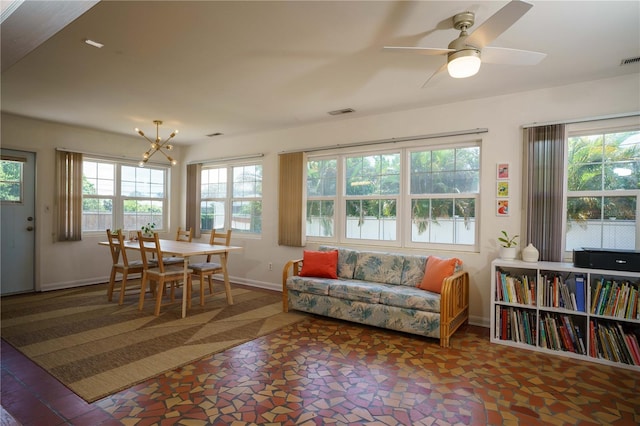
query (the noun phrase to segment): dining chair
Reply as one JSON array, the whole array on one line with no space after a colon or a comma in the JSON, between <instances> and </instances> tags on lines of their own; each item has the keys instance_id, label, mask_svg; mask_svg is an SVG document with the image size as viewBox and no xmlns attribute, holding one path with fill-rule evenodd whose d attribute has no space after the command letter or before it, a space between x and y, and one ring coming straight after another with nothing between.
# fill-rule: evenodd
<instances>
[{"instance_id":1,"label":"dining chair","mask_svg":"<svg viewBox=\"0 0 640 426\"><path fill-rule=\"evenodd\" d=\"M204 306L204 278L207 277L209 289L209 293L213 295L213 288L212 275L223 272L221 263L217 262L212 262L212 256L217 256L219 255L207 255L206 261L201 263L193 263L188 266L194 271L193 275L199 279L200 285L200 304ZM212 230L210 237L209 244L214 245L221 245L230 246L232 229L225 231ZM223 252L220 256L224 256L226 261L227 252Z\"/></svg>"},{"instance_id":2,"label":"dining chair","mask_svg":"<svg viewBox=\"0 0 640 426\"><path fill-rule=\"evenodd\" d=\"M112 233L110 229L106 230L110 251L112 258L112 265L109 283L107 292L108 302L112 301L117 272L121 274L121 281L119 299L118 305L123 304L129 274L142 273L144 268L143 262L139 260L129 261L125 247L124 237L121 232Z\"/></svg>"},{"instance_id":3,"label":"dining chair","mask_svg":"<svg viewBox=\"0 0 640 426\"><path fill-rule=\"evenodd\" d=\"M158 234L154 233L152 237L146 237L138 230L138 240L142 257L142 261L144 266L141 284L141 290L139 302L139 310L143 310L147 283L151 282L155 283L155 295L156 299L155 306L154 315L159 315L166 284L171 282L171 302L174 302L174 295L175 283L183 279L183 275L184 271L182 266L170 265L165 264ZM187 294L188 307L191 307L191 294L192 290L191 279L192 269L187 269L187 282L184 287ZM155 266L151 260L154 256L158 260Z\"/></svg>"},{"instance_id":4,"label":"dining chair","mask_svg":"<svg viewBox=\"0 0 640 426\"><path fill-rule=\"evenodd\" d=\"M178 241L192 242L193 234L193 229L192 227L187 230L185 230L180 227L178 227L175 240ZM180 257L173 256L169 256L164 259L164 265L184 264L184 258Z\"/></svg>"}]
</instances>

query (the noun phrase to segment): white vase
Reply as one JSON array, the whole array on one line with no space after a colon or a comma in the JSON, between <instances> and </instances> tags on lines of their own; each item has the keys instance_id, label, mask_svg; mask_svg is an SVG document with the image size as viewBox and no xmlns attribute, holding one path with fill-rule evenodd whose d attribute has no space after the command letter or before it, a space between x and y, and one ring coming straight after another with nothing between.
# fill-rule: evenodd
<instances>
[{"instance_id":1,"label":"white vase","mask_svg":"<svg viewBox=\"0 0 640 426\"><path fill-rule=\"evenodd\" d=\"M539 251L530 243L527 247L522 250L522 260L526 262L537 262L539 258Z\"/></svg>"},{"instance_id":2,"label":"white vase","mask_svg":"<svg viewBox=\"0 0 640 426\"><path fill-rule=\"evenodd\" d=\"M500 249L500 258L504 260L514 260L517 256L518 251L516 247L505 247L501 246Z\"/></svg>"}]
</instances>

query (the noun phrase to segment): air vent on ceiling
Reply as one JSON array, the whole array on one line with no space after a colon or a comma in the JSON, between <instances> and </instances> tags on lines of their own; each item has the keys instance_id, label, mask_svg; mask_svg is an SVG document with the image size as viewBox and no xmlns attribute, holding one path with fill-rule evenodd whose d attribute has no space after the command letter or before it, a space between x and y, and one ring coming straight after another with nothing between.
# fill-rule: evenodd
<instances>
[{"instance_id":1,"label":"air vent on ceiling","mask_svg":"<svg viewBox=\"0 0 640 426\"><path fill-rule=\"evenodd\" d=\"M329 115L340 115L355 112L355 110L351 108L345 108L343 109L342 109L331 111L328 112Z\"/></svg>"},{"instance_id":2,"label":"air vent on ceiling","mask_svg":"<svg viewBox=\"0 0 640 426\"><path fill-rule=\"evenodd\" d=\"M224 134L220 132L217 132L213 133L206 135L208 137L214 137L223 135Z\"/></svg>"},{"instance_id":3,"label":"air vent on ceiling","mask_svg":"<svg viewBox=\"0 0 640 426\"><path fill-rule=\"evenodd\" d=\"M621 66L633 64L638 63L640 63L640 57L635 57L631 58L623 59L620 64Z\"/></svg>"}]
</instances>

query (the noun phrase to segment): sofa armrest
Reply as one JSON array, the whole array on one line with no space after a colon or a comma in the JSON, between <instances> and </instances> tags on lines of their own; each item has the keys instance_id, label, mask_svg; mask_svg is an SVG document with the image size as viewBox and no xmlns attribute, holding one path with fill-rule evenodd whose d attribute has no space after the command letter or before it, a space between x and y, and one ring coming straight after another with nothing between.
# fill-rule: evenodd
<instances>
[{"instance_id":1,"label":"sofa armrest","mask_svg":"<svg viewBox=\"0 0 640 426\"><path fill-rule=\"evenodd\" d=\"M441 347L449 347L449 338L460 326L468 322L469 310L469 276L467 271L460 271L455 274L444 279L441 294L441 302L440 313L441 317L440 342Z\"/></svg>"},{"instance_id":2,"label":"sofa armrest","mask_svg":"<svg viewBox=\"0 0 640 426\"><path fill-rule=\"evenodd\" d=\"M283 269L282 276L282 288L283 308L283 312L288 312L288 290L286 285L287 279L291 276L298 276L302 266L303 259L298 259L294 260L291 260L286 263Z\"/></svg>"}]
</instances>

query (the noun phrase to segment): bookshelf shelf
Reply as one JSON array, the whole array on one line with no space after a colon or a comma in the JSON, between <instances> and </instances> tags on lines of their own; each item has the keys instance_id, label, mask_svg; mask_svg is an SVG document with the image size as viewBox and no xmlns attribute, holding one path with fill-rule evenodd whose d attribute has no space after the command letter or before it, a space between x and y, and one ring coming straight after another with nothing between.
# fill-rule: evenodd
<instances>
[{"instance_id":1,"label":"bookshelf shelf","mask_svg":"<svg viewBox=\"0 0 640 426\"><path fill-rule=\"evenodd\" d=\"M492 263L491 272L492 288L490 325L491 329L491 342L531 350L595 362L640 371L640 273L577 268L570 263L554 262L529 262L496 259Z\"/></svg>"}]
</instances>

